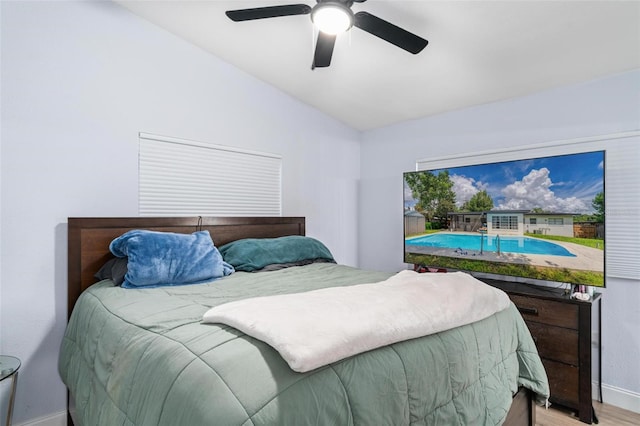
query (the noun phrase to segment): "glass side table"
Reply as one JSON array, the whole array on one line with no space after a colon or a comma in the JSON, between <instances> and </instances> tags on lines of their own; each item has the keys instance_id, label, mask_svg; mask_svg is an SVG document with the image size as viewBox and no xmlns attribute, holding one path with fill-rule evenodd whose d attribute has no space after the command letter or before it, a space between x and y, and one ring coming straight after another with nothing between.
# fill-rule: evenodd
<instances>
[{"instance_id":1,"label":"glass side table","mask_svg":"<svg viewBox=\"0 0 640 426\"><path fill-rule=\"evenodd\" d=\"M8 407L6 422L6 426L10 426L11 424L13 407L17 382L18 373L21 363L18 358L10 356L0 355L0 382L10 378L12 379L10 397Z\"/></svg>"}]
</instances>

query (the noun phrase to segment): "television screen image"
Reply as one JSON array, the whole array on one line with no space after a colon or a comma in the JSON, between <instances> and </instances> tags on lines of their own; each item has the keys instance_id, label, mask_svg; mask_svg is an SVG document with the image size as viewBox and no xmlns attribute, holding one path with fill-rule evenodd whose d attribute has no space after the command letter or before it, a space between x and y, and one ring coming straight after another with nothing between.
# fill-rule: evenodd
<instances>
[{"instance_id":1,"label":"television screen image","mask_svg":"<svg viewBox=\"0 0 640 426\"><path fill-rule=\"evenodd\" d=\"M404 173L404 262L428 267L467 271L478 276L502 278L519 277L515 281L532 282L550 282L596 286L605 286L605 166L605 151L581 153Z\"/></svg>"}]
</instances>

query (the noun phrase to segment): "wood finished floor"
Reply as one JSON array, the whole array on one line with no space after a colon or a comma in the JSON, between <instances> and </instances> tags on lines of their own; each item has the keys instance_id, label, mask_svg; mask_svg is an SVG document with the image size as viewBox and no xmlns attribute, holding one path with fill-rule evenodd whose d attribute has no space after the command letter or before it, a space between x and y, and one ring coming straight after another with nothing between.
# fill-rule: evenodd
<instances>
[{"instance_id":1,"label":"wood finished floor","mask_svg":"<svg viewBox=\"0 0 640 426\"><path fill-rule=\"evenodd\" d=\"M640 425L640 414L629 411L610 405L600 403L594 400L593 405L599 421L598 426L636 426ZM536 426L576 426L585 425L576 417L572 411L553 406L547 410L542 407L537 407L536 412Z\"/></svg>"}]
</instances>

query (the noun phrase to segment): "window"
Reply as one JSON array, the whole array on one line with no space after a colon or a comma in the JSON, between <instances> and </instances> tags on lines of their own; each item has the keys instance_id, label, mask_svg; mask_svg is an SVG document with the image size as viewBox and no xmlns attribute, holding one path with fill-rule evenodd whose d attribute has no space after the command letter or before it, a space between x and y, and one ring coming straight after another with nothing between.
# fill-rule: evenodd
<instances>
[{"instance_id":1,"label":"window","mask_svg":"<svg viewBox=\"0 0 640 426\"><path fill-rule=\"evenodd\" d=\"M141 216L187 216L191 215L214 216L281 216L281 157L277 155L244 150L223 146L141 133L139 137L139 212Z\"/></svg>"},{"instance_id":2,"label":"window","mask_svg":"<svg viewBox=\"0 0 640 426\"><path fill-rule=\"evenodd\" d=\"M563 218L549 218L547 223L550 225L563 225Z\"/></svg>"},{"instance_id":3,"label":"window","mask_svg":"<svg viewBox=\"0 0 640 426\"><path fill-rule=\"evenodd\" d=\"M470 223L471 221L472 220L468 217L465 217L465 223Z\"/></svg>"},{"instance_id":4,"label":"window","mask_svg":"<svg viewBox=\"0 0 640 426\"><path fill-rule=\"evenodd\" d=\"M536 225L537 223L537 218L531 218L530 217L529 222L531 225Z\"/></svg>"},{"instance_id":5,"label":"window","mask_svg":"<svg viewBox=\"0 0 640 426\"><path fill-rule=\"evenodd\" d=\"M499 216L494 214L492 217L492 229L518 230L518 216L514 215L503 215Z\"/></svg>"}]
</instances>

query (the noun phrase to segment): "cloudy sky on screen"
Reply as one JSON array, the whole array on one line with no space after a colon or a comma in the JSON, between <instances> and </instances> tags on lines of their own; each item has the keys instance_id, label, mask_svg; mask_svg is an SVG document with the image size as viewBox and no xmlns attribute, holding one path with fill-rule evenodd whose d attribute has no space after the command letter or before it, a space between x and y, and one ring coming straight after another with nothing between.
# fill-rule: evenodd
<instances>
[{"instance_id":1,"label":"cloudy sky on screen","mask_svg":"<svg viewBox=\"0 0 640 426\"><path fill-rule=\"evenodd\" d=\"M460 207L476 193L484 189L493 199L495 210L526 210L538 207L547 212L562 213L593 213L592 201L596 194L603 191L604 173L604 152L593 152L549 157L461 167L447 169L454 184L453 189L456 194L456 204ZM405 183L405 206L415 204L410 191ZM442 170L436 170L436 174Z\"/></svg>"}]
</instances>

